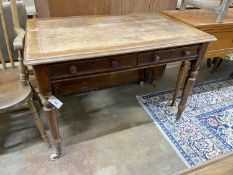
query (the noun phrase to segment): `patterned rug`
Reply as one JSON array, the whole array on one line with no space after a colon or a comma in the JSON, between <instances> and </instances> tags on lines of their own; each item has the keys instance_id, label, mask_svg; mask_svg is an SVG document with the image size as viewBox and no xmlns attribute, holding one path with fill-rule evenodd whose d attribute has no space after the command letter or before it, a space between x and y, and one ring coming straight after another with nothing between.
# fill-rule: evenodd
<instances>
[{"instance_id":1,"label":"patterned rug","mask_svg":"<svg viewBox=\"0 0 233 175\"><path fill-rule=\"evenodd\" d=\"M142 96L136 96L139 102L152 119L156 125L176 151L183 161L190 167L199 165L220 155L233 151L233 79L229 79L227 80L221 80L204 83L195 86L187 103L186 109L182 116L181 120L175 123L174 124L175 115L177 111L177 105L174 107L170 107L173 90L165 91ZM177 99L176 104L179 104L180 99Z\"/></svg>"}]
</instances>

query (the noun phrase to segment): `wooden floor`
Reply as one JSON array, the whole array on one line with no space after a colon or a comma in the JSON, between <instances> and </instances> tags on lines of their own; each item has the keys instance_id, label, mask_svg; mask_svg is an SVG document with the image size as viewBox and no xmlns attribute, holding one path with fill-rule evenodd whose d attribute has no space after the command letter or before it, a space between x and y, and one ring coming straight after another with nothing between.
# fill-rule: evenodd
<instances>
[{"instance_id":1,"label":"wooden floor","mask_svg":"<svg viewBox=\"0 0 233 175\"><path fill-rule=\"evenodd\" d=\"M195 168L190 169L180 173L177 174L182 175L191 175L189 174L196 175L232 175L233 173L233 152L231 153L229 153L229 154L217 159L211 161L206 163L206 164L200 166Z\"/></svg>"}]
</instances>

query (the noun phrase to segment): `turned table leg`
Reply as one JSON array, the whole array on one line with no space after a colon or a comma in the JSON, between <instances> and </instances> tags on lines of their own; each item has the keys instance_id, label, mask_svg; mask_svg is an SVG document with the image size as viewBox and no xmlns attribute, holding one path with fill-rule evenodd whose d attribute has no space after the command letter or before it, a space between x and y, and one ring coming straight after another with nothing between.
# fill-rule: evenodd
<instances>
[{"instance_id":1,"label":"turned table leg","mask_svg":"<svg viewBox=\"0 0 233 175\"><path fill-rule=\"evenodd\" d=\"M178 111L177 115L176 120L179 120L180 119L183 112L184 112L186 103L189 96L193 87L194 83L196 79L196 77L198 73L198 66L197 61L199 60L194 60L190 61L191 63L187 78L186 79L184 87L184 89L179 106L178 107Z\"/></svg>"},{"instance_id":2,"label":"turned table leg","mask_svg":"<svg viewBox=\"0 0 233 175\"><path fill-rule=\"evenodd\" d=\"M187 69L187 65L186 61L183 61L181 65L179 73L178 78L176 85L175 91L174 92L171 106L174 106L175 104L176 99L180 88L184 79L186 70Z\"/></svg>"},{"instance_id":3,"label":"turned table leg","mask_svg":"<svg viewBox=\"0 0 233 175\"><path fill-rule=\"evenodd\" d=\"M53 160L59 159L60 158L62 153L61 140L61 136L60 136L58 123L57 116L57 112L53 105L48 101L49 98L52 94L52 88L47 67L47 65L40 65L36 66L33 66L33 70L35 75L36 80L39 93L39 96L41 100L42 106L43 104L43 109L45 113L50 130L52 138L52 143L54 147L55 145L55 153L51 155L50 159L51 158Z\"/></svg>"},{"instance_id":4,"label":"turned table leg","mask_svg":"<svg viewBox=\"0 0 233 175\"><path fill-rule=\"evenodd\" d=\"M57 118L57 112L55 108L48 102L47 97L42 96L41 98L42 98L43 109L48 122L52 138L52 142L54 147L55 147L55 153L54 153L50 156L51 160L55 160L60 158L62 153L61 141L61 137L59 131L58 123Z\"/></svg>"}]
</instances>

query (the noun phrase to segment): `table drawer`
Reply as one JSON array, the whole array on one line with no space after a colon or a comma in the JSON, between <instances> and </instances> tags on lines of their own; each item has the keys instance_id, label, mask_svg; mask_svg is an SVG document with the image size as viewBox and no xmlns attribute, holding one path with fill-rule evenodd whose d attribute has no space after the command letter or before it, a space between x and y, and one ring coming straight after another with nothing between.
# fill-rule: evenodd
<instances>
[{"instance_id":1,"label":"table drawer","mask_svg":"<svg viewBox=\"0 0 233 175\"><path fill-rule=\"evenodd\" d=\"M143 65L152 64L160 62L168 62L171 60L181 60L187 58L193 58L197 57L199 53L200 47L199 45L195 45L195 46L184 47L180 48L163 50L147 52L139 54L138 57L138 63L139 65Z\"/></svg>"},{"instance_id":2,"label":"table drawer","mask_svg":"<svg viewBox=\"0 0 233 175\"><path fill-rule=\"evenodd\" d=\"M81 76L97 73L105 72L109 71L118 70L129 68L132 66L133 55L121 55L123 56L110 57L102 58L87 60L82 60L74 62L64 63L52 64L48 66L49 73L52 80L65 78Z\"/></svg>"}]
</instances>

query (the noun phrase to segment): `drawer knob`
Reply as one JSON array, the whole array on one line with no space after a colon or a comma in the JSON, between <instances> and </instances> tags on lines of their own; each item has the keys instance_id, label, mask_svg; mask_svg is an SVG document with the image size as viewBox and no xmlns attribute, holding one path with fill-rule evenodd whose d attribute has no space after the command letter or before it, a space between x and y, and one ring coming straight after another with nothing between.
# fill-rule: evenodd
<instances>
[{"instance_id":1,"label":"drawer knob","mask_svg":"<svg viewBox=\"0 0 233 175\"><path fill-rule=\"evenodd\" d=\"M70 65L69 69L70 73L74 74L77 73L77 67L74 65Z\"/></svg>"},{"instance_id":2,"label":"drawer knob","mask_svg":"<svg viewBox=\"0 0 233 175\"><path fill-rule=\"evenodd\" d=\"M116 61L112 61L112 67L118 67L118 62Z\"/></svg>"},{"instance_id":3,"label":"drawer knob","mask_svg":"<svg viewBox=\"0 0 233 175\"><path fill-rule=\"evenodd\" d=\"M156 55L154 55L154 61L159 61L160 60L160 56Z\"/></svg>"},{"instance_id":4,"label":"drawer knob","mask_svg":"<svg viewBox=\"0 0 233 175\"><path fill-rule=\"evenodd\" d=\"M190 56L191 55L191 51L187 50L184 51L185 56Z\"/></svg>"}]
</instances>

